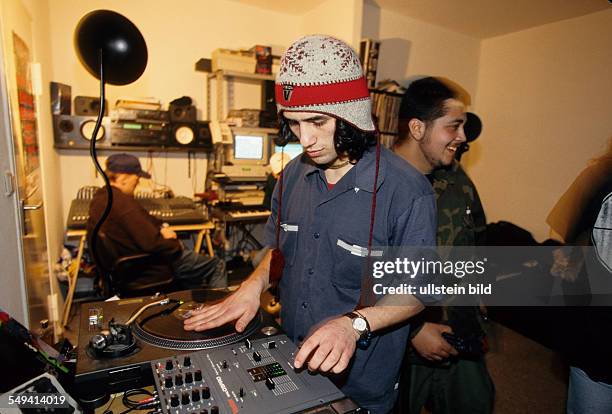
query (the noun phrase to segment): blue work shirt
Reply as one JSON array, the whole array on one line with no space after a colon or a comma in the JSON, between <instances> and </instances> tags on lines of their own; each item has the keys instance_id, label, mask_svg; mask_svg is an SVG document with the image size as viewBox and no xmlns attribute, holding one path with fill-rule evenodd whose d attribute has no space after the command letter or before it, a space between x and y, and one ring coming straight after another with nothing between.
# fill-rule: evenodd
<instances>
[{"instance_id":1,"label":"blue work shirt","mask_svg":"<svg viewBox=\"0 0 612 414\"><path fill-rule=\"evenodd\" d=\"M359 301L362 281L362 268L367 252L377 149L373 147L329 190L323 170L311 162L305 154L291 161L284 170L283 195L279 246L285 258L285 267L280 284L281 322L289 337L296 343L303 341L316 326L331 318L340 316L355 309ZM435 246L436 212L434 193L426 178L406 162L383 147L381 151L372 246ZM406 346L409 328L407 323L373 336L370 347L364 350L358 348L340 385L342 391L364 407L375 413L390 412L395 400L399 370ZM265 245L275 248L278 204L278 183L272 196L271 215L266 225Z\"/></svg>"}]
</instances>

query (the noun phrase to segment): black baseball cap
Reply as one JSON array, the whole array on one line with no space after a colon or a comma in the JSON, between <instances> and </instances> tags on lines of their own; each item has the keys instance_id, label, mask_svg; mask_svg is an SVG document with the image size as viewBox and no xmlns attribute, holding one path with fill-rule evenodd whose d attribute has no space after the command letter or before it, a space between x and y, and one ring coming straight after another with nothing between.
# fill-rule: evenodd
<instances>
[{"instance_id":1,"label":"black baseball cap","mask_svg":"<svg viewBox=\"0 0 612 414\"><path fill-rule=\"evenodd\" d=\"M143 170L142 171L141 165L137 157L126 153L117 153L119 154L114 154L108 157L106 161L106 167L108 171L116 173L134 174L147 179L151 178L151 175Z\"/></svg>"}]
</instances>

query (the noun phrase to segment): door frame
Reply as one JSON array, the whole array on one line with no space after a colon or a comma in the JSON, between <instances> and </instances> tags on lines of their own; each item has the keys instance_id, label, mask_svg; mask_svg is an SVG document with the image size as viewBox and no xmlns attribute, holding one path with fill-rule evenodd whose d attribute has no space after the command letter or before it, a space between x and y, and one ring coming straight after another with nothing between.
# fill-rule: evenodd
<instances>
[{"instance_id":1,"label":"door frame","mask_svg":"<svg viewBox=\"0 0 612 414\"><path fill-rule=\"evenodd\" d=\"M0 212L0 228L4 229L3 234L0 238L0 259L2 263L2 270L0 278L3 287L0 291L0 306L29 329L29 313L26 287L24 251L21 241L22 237L22 214L16 180L16 166L13 129L13 121L10 109L10 99L8 91L8 74L6 73L4 44L0 40L0 175ZM0 29L3 23L0 19ZM0 30L0 37L3 36Z\"/></svg>"}]
</instances>

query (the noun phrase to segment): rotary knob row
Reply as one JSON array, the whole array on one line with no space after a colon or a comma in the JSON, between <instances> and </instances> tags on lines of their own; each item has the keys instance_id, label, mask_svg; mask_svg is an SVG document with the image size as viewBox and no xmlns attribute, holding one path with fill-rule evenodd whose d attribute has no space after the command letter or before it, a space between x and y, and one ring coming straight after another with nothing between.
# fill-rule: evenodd
<instances>
[{"instance_id":1,"label":"rotary knob row","mask_svg":"<svg viewBox=\"0 0 612 414\"><path fill-rule=\"evenodd\" d=\"M206 400L210 399L210 391L209 387L204 387L201 389L195 389L191 390L191 393L187 392L183 392L179 397L179 394L172 394L170 398L170 407L176 407L180 405L188 405L192 402L197 402L201 400ZM214 408L213 406L211 409L211 413Z\"/></svg>"},{"instance_id":2,"label":"rotary knob row","mask_svg":"<svg viewBox=\"0 0 612 414\"><path fill-rule=\"evenodd\" d=\"M191 384L195 382L202 382L202 371L198 370L194 372L187 372L183 375L178 373L174 378L174 382L172 376L168 376L164 378L164 388L170 388L174 386L181 386L184 384Z\"/></svg>"}]
</instances>

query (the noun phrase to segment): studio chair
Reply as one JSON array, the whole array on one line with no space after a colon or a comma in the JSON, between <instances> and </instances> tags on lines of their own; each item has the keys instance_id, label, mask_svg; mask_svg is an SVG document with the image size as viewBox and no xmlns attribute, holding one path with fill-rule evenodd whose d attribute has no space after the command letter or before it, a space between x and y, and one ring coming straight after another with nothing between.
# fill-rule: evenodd
<instances>
[{"instance_id":1,"label":"studio chair","mask_svg":"<svg viewBox=\"0 0 612 414\"><path fill-rule=\"evenodd\" d=\"M171 266L164 260L158 256L150 253L143 253L120 257L113 259L119 255L111 254L114 250L104 233L99 232L97 245L100 250L100 258L104 263L95 263L102 283L102 292L105 297L116 295L121 298L151 295L157 293L168 293L178 289L174 282Z\"/></svg>"}]
</instances>

